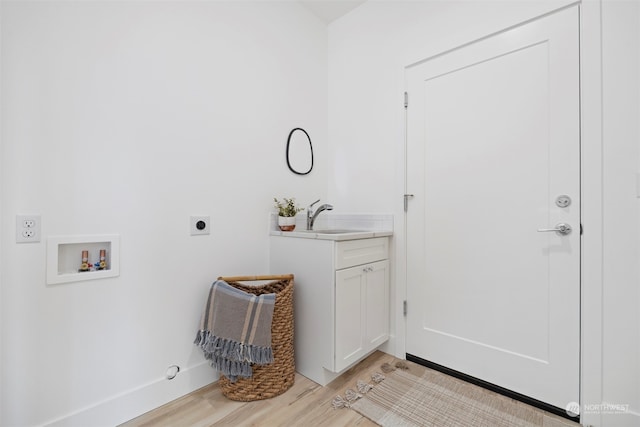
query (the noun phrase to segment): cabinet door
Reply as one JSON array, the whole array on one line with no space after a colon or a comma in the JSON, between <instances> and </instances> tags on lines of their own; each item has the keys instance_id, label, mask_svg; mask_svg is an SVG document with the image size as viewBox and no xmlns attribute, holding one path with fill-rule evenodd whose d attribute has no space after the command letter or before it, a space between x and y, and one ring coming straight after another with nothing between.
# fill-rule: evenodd
<instances>
[{"instance_id":1,"label":"cabinet door","mask_svg":"<svg viewBox=\"0 0 640 427\"><path fill-rule=\"evenodd\" d=\"M389 338L390 323L389 308L389 261L386 260L367 265L366 282L366 324L365 351L372 350L384 342Z\"/></svg>"},{"instance_id":2,"label":"cabinet door","mask_svg":"<svg viewBox=\"0 0 640 427\"><path fill-rule=\"evenodd\" d=\"M366 313L365 309L366 297L366 266L359 266L336 271L335 292L335 357L334 372L340 372L365 354Z\"/></svg>"}]
</instances>

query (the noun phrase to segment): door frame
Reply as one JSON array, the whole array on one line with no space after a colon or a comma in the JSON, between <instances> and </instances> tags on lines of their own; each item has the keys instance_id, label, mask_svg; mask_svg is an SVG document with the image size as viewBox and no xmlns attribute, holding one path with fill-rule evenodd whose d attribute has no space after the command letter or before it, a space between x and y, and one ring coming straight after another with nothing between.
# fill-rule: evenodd
<instances>
[{"instance_id":1,"label":"door frame","mask_svg":"<svg viewBox=\"0 0 640 427\"><path fill-rule=\"evenodd\" d=\"M603 315L601 303L602 299L603 248L602 167L602 109L601 0L584 0L532 18L536 19L569 7L578 7L580 23L580 68L581 192L581 223L584 229L581 244L580 359L580 403L591 402L602 402L602 329ZM406 160L407 150L407 121L404 103L398 102L401 132L397 147L401 152L397 165L401 178L397 184L397 196L395 204L395 229L399 231L394 236L396 266L395 271L395 292L392 298L394 305L392 311L395 336L389 349L397 358L406 358L406 317L403 313L403 304L407 296L407 224L404 209L404 194L408 193ZM602 426L602 415L594 413L582 414L580 420L583 425ZM406 69L416 63L404 63L398 71L399 87L406 91L405 78ZM478 39L482 39L507 30L507 28ZM454 48L458 49L477 40Z\"/></svg>"}]
</instances>

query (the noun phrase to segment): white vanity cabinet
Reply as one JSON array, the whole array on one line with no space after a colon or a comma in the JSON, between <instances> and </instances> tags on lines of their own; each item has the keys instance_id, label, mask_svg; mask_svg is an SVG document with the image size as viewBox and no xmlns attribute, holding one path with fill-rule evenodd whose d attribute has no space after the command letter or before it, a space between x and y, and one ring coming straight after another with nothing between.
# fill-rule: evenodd
<instances>
[{"instance_id":1,"label":"white vanity cabinet","mask_svg":"<svg viewBox=\"0 0 640 427\"><path fill-rule=\"evenodd\" d=\"M388 259L374 263L357 266L336 271L335 280L335 356L332 370L336 372L341 371L360 359L388 339L389 335L389 276Z\"/></svg>"},{"instance_id":2,"label":"white vanity cabinet","mask_svg":"<svg viewBox=\"0 0 640 427\"><path fill-rule=\"evenodd\" d=\"M341 372L370 353L389 338L390 321L389 312L389 237L378 237L339 241L319 239L270 236L270 269L272 273L294 273L294 338L296 371L322 385L332 381Z\"/></svg>"}]
</instances>

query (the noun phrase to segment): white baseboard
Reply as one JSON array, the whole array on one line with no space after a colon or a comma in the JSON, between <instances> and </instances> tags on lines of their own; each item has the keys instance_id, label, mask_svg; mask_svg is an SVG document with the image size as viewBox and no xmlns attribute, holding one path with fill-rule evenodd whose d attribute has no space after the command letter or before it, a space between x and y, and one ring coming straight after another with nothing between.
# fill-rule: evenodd
<instances>
[{"instance_id":1,"label":"white baseboard","mask_svg":"<svg viewBox=\"0 0 640 427\"><path fill-rule=\"evenodd\" d=\"M42 426L53 427L113 427L132 419L211 383L217 380L219 376L215 370L211 368L208 361L189 368L184 369L172 380L162 378L114 396L90 406L76 411L57 419L47 422Z\"/></svg>"}]
</instances>

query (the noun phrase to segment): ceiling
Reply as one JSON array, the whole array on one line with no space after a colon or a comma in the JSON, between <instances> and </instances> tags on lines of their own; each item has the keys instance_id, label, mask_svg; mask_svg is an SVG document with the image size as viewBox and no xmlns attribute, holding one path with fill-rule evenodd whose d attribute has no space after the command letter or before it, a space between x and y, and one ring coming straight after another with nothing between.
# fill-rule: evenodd
<instances>
[{"instance_id":1,"label":"ceiling","mask_svg":"<svg viewBox=\"0 0 640 427\"><path fill-rule=\"evenodd\" d=\"M298 2L308 9L322 20L327 23L327 24L340 17L357 7L367 0L298 0Z\"/></svg>"}]
</instances>

